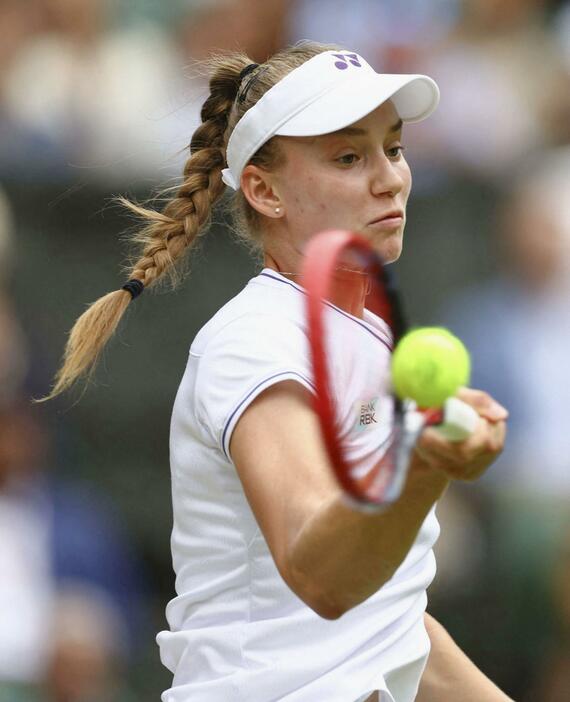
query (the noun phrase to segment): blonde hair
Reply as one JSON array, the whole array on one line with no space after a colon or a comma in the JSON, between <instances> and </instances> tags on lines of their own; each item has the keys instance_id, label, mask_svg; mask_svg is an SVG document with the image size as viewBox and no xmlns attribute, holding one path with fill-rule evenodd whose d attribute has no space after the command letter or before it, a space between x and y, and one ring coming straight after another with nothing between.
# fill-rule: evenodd
<instances>
[{"instance_id":1,"label":"blonde hair","mask_svg":"<svg viewBox=\"0 0 570 702\"><path fill-rule=\"evenodd\" d=\"M176 272L197 239L209 223L213 206L220 198L225 188L221 178L228 138L240 117L257 102L263 94L291 71L322 51L339 48L312 42L302 42L279 52L242 78L240 73L253 62L243 52L213 57L208 63L210 71L210 93L201 110L201 124L194 133L190 145L190 156L185 164L182 181L161 211L137 205L121 197L121 202L141 219L145 226L131 237L138 251L128 277L139 281L148 289L166 274L176 283ZM56 375L54 385L46 399L51 399L70 387L81 377L90 375L102 351L113 334L133 297L129 291L121 289L107 294L97 300L78 318L69 335L61 367ZM239 191L234 197L231 209L239 234L251 242L260 243L259 216ZM248 161L270 170L278 165L280 156L277 140L272 138Z\"/></svg>"}]
</instances>

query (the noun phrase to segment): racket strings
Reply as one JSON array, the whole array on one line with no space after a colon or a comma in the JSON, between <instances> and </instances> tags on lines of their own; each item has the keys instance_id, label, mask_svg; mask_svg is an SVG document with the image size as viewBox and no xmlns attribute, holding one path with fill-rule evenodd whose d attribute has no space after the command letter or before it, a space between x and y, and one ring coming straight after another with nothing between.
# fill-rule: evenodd
<instances>
[{"instance_id":1,"label":"racket strings","mask_svg":"<svg viewBox=\"0 0 570 702\"><path fill-rule=\"evenodd\" d=\"M363 505L372 504L378 506L389 504L396 500L402 491L407 473L407 468L416 442L426 423L435 421L435 415L428 420L414 409L413 404L405 403L394 404L393 426L388 438L376 449L381 455L377 462L362 475L355 464L350 470L353 489L352 496Z\"/></svg>"},{"instance_id":2,"label":"racket strings","mask_svg":"<svg viewBox=\"0 0 570 702\"><path fill-rule=\"evenodd\" d=\"M312 240L307 249L303 275L303 285L307 293L307 307L308 331L316 392L314 400L325 442L333 470L349 501L365 511L379 511L396 500L404 486L411 454L424 422L420 414L395 398L390 384L387 380L381 388L381 396L393 400L388 440L384 439L376 449L377 458L370 469L363 472L363 466L352 463L349 457L350 451L339 423L338 397L333 399L330 361L334 355L324 321L327 303L346 302L358 306L364 303L364 307L385 322L391 330L394 346L406 331L404 310L397 291L395 279L385 268L383 262L366 240L354 233L339 230L320 233Z\"/></svg>"}]
</instances>

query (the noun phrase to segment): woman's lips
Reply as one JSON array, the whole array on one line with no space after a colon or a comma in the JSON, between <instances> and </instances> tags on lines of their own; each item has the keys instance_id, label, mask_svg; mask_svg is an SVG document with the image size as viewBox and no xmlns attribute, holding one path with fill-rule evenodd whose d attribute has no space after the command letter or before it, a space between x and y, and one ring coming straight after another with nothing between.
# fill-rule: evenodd
<instances>
[{"instance_id":1,"label":"woman's lips","mask_svg":"<svg viewBox=\"0 0 570 702\"><path fill-rule=\"evenodd\" d=\"M402 225L404 220L402 215L393 215L372 221L368 226L377 229L386 229L397 228Z\"/></svg>"}]
</instances>

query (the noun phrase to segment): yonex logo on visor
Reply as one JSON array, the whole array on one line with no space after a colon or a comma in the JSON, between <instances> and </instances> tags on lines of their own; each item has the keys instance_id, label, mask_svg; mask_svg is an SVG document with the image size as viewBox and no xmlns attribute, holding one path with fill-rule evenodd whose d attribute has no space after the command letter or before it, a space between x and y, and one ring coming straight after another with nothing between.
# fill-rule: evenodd
<instances>
[{"instance_id":1,"label":"yonex logo on visor","mask_svg":"<svg viewBox=\"0 0 570 702\"><path fill-rule=\"evenodd\" d=\"M349 66L349 62L354 66L358 67L362 67L357 54L351 53L344 54L338 53L333 54L333 58L339 59L333 64L340 70L346 70Z\"/></svg>"},{"instance_id":2,"label":"yonex logo on visor","mask_svg":"<svg viewBox=\"0 0 570 702\"><path fill-rule=\"evenodd\" d=\"M242 171L255 153L274 136L316 136L340 130L363 118L387 100L391 100L400 118L405 122L419 121L430 115L438 104L439 91L434 81L427 76L413 75L379 74L358 54L348 51L327 51L316 55L289 73L265 93L238 121L228 141L226 156L228 167L221 172L224 183L235 190L239 190Z\"/></svg>"}]
</instances>

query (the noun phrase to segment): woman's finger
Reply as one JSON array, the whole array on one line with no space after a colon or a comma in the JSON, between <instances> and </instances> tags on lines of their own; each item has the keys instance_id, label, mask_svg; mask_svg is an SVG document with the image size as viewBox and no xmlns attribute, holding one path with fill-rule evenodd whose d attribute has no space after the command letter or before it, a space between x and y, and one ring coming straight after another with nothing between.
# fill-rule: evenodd
<instances>
[{"instance_id":1,"label":"woman's finger","mask_svg":"<svg viewBox=\"0 0 570 702\"><path fill-rule=\"evenodd\" d=\"M491 464L503 448L506 434L506 425L504 421L489 422L482 417L475 432L463 442L449 442L440 435L435 428L429 428L424 431L416 446L417 453L423 460L431 466L442 470L453 479L472 480L482 474Z\"/></svg>"},{"instance_id":2,"label":"woman's finger","mask_svg":"<svg viewBox=\"0 0 570 702\"><path fill-rule=\"evenodd\" d=\"M457 397L471 406L483 417L491 422L502 421L508 419L508 411L490 395L485 391L464 387L458 390Z\"/></svg>"}]
</instances>

